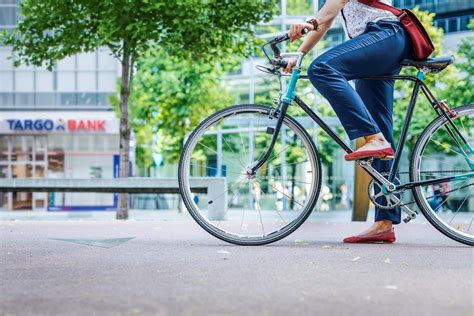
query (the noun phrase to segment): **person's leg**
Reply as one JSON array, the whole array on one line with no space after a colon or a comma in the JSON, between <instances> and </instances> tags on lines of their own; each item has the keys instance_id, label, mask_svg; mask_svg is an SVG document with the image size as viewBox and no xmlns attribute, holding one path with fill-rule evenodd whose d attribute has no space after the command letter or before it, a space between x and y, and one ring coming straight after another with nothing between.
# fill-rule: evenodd
<instances>
[{"instance_id":1,"label":"person's leg","mask_svg":"<svg viewBox=\"0 0 474 316\"><path fill-rule=\"evenodd\" d=\"M398 73L400 68L399 63L403 58L409 58L410 47L408 38L400 25L385 23L383 27L377 24L369 24L365 33L327 52L316 59L311 65L308 71L308 75L312 83L317 89L331 104L348 134L351 139L363 136L368 140L372 137L379 137L377 133L393 145L392 129L393 83L387 82L373 89L366 88L367 93L360 95L351 87L348 81L368 76L393 74ZM374 225L361 235L362 239L382 233L382 238L386 238L391 241L395 240L392 229L392 223L400 223L400 210L396 209L391 212L377 211ZM390 162L377 160L374 167L383 172L390 169ZM350 237L345 239L346 242L360 242L361 238ZM372 99L365 96L372 92L376 94ZM367 83L367 87L371 84Z\"/></svg>"},{"instance_id":2,"label":"person's leg","mask_svg":"<svg viewBox=\"0 0 474 316\"><path fill-rule=\"evenodd\" d=\"M367 109L362 99L347 81L368 76L388 74L393 73L394 67L399 67L399 63L406 51L406 36L401 26L387 22L383 28L380 24L369 23L365 33L337 46L323 54L314 60L308 70L308 77L317 90L327 99L336 112L350 139L377 134L382 132Z\"/></svg>"},{"instance_id":3,"label":"person's leg","mask_svg":"<svg viewBox=\"0 0 474 316\"><path fill-rule=\"evenodd\" d=\"M393 137L393 100L394 80L383 81L361 80L356 80L356 90L379 127L384 137L391 145L395 150L395 145ZM401 211L399 207L392 209L386 209L375 207L375 222L384 221L388 221L394 224L399 224L401 220ZM375 159L372 165L378 172L385 173L389 172L393 161ZM382 204L385 201L383 197L376 201ZM388 230L387 227L381 227L381 230ZM400 69L395 70L398 73ZM391 227L388 222L387 226Z\"/></svg>"}]
</instances>

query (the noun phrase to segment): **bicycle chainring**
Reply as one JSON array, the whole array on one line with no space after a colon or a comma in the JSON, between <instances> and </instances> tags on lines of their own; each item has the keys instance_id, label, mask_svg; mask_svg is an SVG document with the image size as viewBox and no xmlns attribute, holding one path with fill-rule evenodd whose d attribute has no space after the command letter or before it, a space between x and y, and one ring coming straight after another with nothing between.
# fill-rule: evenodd
<instances>
[{"instance_id":1,"label":"bicycle chainring","mask_svg":"<svg viewBox=\"0 0 474 316\"><path fill-rule=\"evenodd\" d=\"M403 191L398 191L387 194L382 193L382 186L373 179L369 182L368 190L368 194L369 198L375 206L384 209L392 209L402 204L403 195ZM382 203L377 202L377 199L381 198L386 203L380 204ZM400 183L399 179L395 178L395 183ZM379 192L375 195L375 188L378 188ZM392 198L399 199L396 203Z\"/></svg>"}]
</instances>

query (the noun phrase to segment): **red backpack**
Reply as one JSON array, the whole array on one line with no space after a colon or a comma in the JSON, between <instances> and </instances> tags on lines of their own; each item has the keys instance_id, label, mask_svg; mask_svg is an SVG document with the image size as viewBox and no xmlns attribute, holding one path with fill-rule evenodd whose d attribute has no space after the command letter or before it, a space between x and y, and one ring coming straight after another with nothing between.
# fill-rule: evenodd
<instances>
[{"instance_id":1,"label":"red backpack","mask_svg":"<svg viewBox=\"0 0 474 316\"><path fill-rule=\"evenodd\" d=\"M399 20L409 35L412 42L413 57L417 59L427 59L435 49L433 44L429 36L424 27L414 13L407 9L401 10L384 3L380 2L377 0L359 0L357 1L374 8L385 10L390 12L397 16Z\"/></svg>"}]
</instances>

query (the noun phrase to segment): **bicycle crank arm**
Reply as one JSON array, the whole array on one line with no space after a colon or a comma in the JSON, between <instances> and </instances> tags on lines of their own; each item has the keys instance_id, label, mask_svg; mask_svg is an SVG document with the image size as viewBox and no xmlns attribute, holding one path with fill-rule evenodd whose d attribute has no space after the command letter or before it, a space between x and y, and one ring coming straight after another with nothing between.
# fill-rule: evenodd
<instances>
[{"instance_id":1,"label":"bicycle crank arm","mask_svg":"<svg viewBox=\"0 0 474 316\"><path fill-rule=\"evenodd\" d=\"M401 205L402 201L397 197L392 194L390 194L389 199L396 204L399 204L402 211L407 214L407 217L403 219L404 224L405 223L408 223L410 220L415 219L418 213L415 211L411 210L408 206L404 204L402 204Z\"/></svg>"},{"instance_id":2,"label":"bicycle crank arm","mask_svg":"<svg viewBox=\"0 0 474 316\"><path fill-rule=\"evenodd\" d=\"M403 212L407 214L407 217L403 219L404 224L405 223L407 223L411 220L416 218L417 214L417 212L412 210L407 206L403 204L400 207Z\"/></svg>"},{"instance_id":3,"label":"bicycle crank arm","mask_svg":"<svg viewBox=\"0 0 474 316\"><path fill-rule=\"evenodd\" d=\"M385 187L388 192L393 192L397 188L395 184L389 181L381 174L375 169L371 166L371 161L372 163L373 159L368 159L370 160L357 160L356 162L366 171L376 180Z\"/></svg>"}]
</instances>

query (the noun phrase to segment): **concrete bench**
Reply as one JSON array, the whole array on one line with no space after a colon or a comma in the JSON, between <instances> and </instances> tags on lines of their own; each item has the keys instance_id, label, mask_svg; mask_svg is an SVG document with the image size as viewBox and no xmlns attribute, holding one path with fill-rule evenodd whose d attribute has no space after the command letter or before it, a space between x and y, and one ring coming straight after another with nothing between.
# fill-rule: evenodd
<instances>
[{"instance_id":1,"label":"concrete bench","mask_svg":"<svg viewBox=\"0 0 474 316\"><path fill-rule=\"evenodd\" d=\"M0 192L89 192L112 193L179 193L178 180L174 178L118 178L114 179L0 179ZM212 220L218 220L223 219L227 205L227 194L222 195L223 189L227 188L225 178L219 178L191 178L191 191L198 193L207 193L209 201L217 196L221 197L208 206L208 218Z\"/></svg>"}]
</instances>

